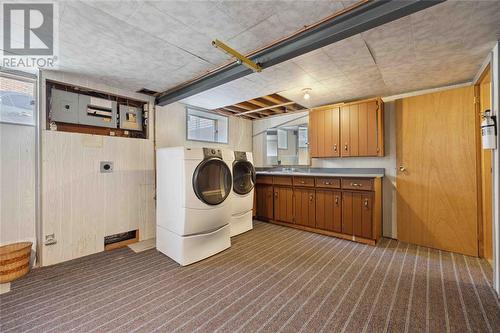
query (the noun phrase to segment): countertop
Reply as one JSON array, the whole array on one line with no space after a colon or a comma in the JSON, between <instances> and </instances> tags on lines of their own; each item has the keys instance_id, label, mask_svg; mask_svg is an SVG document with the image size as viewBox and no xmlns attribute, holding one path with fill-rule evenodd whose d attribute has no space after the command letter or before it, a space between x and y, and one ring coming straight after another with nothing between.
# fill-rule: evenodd
<instances>
[{"instance_id":1,"label":"countertop","mask_svg":"<svg viewBox=\"0 0 500 333\"><path fill-rule=\"evenodd\" d=\"M364 177L371 178L384 177L385 173L385 169L381 168L293 168L293 170L284 170L287 168L256 168L256 175L277 175L300 176L346 177Z\"/></svg>"}]
</instances>

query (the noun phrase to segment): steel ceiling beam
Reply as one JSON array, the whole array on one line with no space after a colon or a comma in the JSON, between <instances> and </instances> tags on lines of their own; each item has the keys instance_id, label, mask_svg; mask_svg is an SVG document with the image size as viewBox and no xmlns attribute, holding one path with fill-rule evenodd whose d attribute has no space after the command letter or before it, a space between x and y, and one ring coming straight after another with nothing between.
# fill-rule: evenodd
<instances>
[{"instance_id":1,"label":"steel ceiling beam","mask_svg":"<svg viewBox=\"0 0 500 333\"><path fill-rule=\"evenodd\" d=\"M446 0L411 0L403 1L371 0L352 9L334 16L330 19L323 21L278 42L269 47L256 52L247 58L258 64L264 69L294 58L301 55L347 38L379 26L441 3ZM250 69L236 61L189 82L161 93L156 99L156 104L161 105L169 104L248 75L254 72Z\"/></svg>"}]
</instances>

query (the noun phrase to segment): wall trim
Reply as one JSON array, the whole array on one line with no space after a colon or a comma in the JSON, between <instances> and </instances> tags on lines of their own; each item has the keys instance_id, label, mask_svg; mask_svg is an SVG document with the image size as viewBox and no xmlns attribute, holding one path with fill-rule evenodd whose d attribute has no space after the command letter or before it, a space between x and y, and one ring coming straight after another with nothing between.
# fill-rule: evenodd
<instances>
[{"instance_id":1,"label":"wall trim","mask_svg":"<svg viewBox=\"0 0 500 333\"><path fill-rule=\"evenodd\" d=\"M451 89L465 87L473 85L473 81L469 81L465 82L451 85L426 89L414 91L390 96L382 97L382 101L385 103L386 102L391 102L400 99L417 96L427 94L443 91Z\"/></svg>"}]
</instances>

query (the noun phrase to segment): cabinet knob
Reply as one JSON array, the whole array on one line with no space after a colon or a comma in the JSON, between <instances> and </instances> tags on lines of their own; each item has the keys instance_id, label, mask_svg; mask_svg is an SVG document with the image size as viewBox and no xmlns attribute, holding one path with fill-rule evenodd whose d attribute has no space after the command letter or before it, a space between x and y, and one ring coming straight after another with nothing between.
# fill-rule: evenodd
<instances>
[{"instance_id":1,"label":"cabinet knob","mask_svg":"<svg viewBox=\"0 0 500 333\"><path fill-rule=\"evenodd\" d=\"M368 208L368 199L365 199L364 203L364 207L367 208Z\"/></svg>"},{"instance_id":2,"label":"cabinet knob","mask_svg":"<svg viewBox=\"0 0 500 333\"><path fill-rule=\"evenodd\" d=\"M275 192L274 195L276 197L278 197L278 192Z\"/></svg>"},{"instance_id":3,"label":"cabinet knob","mask_svg":"<svg viewBox=\"0 0 500 333\"><path fill-rule=\"evenodd\" d=\"M336 152L338 148L337 149L337 144L334 144L333 149L335 152Z\"/></svg>"},{"instance_id":4,"label":"cabinet knob","mask_svg":"<svg viewBox=\"0 0 500 333\"><path fill-rule=\"evenodd\" d=\"M405 172L406 170L406 168L402 165L399 166L399 171L401 172Z\"/></svg>"},{"instance_id":5,"label":"cabinet knob","mask_svg":"<svg viewBox=\"0 0 500 333\"><path fill-rule=\"evenodd\" d=\"M335 197L335 203L337 207L339 204L339 197Z\"/></svg>"},{"instance_id":6,"label":"cabinet knob","mask_svg":"<svg viewBox=\"0 0 500 333\"><path fill-rule=\"evenodd\" d=\"M311 194L309 198L311 202L312 200L313 202L314 196L312 194Z\"/></svg>"},{"instance_id":7,"label":"cabinet knob","mask_svg":"<svg viewBox=\"0 0 500 333\"><path fill-rule=\"evenodd\" d=\"M344 146L344 150L347 151L348 150L348 146L346 143Z\"/></svg>"}]
</instances>

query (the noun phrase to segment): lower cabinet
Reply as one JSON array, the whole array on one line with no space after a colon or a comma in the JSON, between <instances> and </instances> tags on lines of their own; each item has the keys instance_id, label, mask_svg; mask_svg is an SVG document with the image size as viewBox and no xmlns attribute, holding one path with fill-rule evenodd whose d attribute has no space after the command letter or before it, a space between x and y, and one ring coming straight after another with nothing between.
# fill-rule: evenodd
<instances>
[{"instance_id":1,"label":"lower cabinet","mask_svg":"<svg viewBox=\"0 0 500 333\"><path fill-rule=\"evenodd\" d=\"M355 179L312 177L274 177L266 176L261 179L257 176L256 192L256 217L267 221L285 224L294 227L316 232L371 244L375 243L381 236L382 207L381 194L381 179Z\"/></svg>"},{"instance_id":2,"label":"lower cabinet","mask_svg":"<svg viewBox=\"0 0 500 333\"><path fill-rule=\"evenodd\" d=\"M332 231L337 232L342 232L342 197L341 192L334 191L328 190L316 190L316 199L315 203L316 215L316 228L324 230Z\"/></svg>"},{"instance_id":3,"label":"lower cabinet","mask_svg":"<svg viewBox=\"0 0 500 333\"><path fill-rule=\"evenodd\" d=\"M272 220L274 216L273 211L273 185L263 184L258 184L255 189L256 189L256 216L262 218L269 220Z\"/></svg>"},{"instance_id":4,"label":"lower cabinet","mask_svg":"<svg viewBox=\"0 0 500 333\"><path fill-rule=\"evenodd\" d=\"M352 192L342 192L342 211L343 215L341 232L345 234L366 238L373 238L372 227L372 217L373 211L372 209L373 201L371 193Z\"/></svg>"},{"instance_id":5,"label":"lower cabinet","mask_svg":"<svg viewBox=\"0 0 500 333\"><path fill-rule=\"evenodd\" d=\"M293 223L294 214L293 213L293 191L292 187L274 186L274 220L281 222Z\"/></svg>"},{"instance_id":6,"label":"lower cabinet","mask_svg":"<svg viewBox=\"0 0 500 333\"><path fill-rule=\"evenodd\" d=\"M294 215L295 219L295 224L304 226L309 227L315 227L315 189L294 188L294 205L295 211Z\"/></svg>"}]
</instances>

